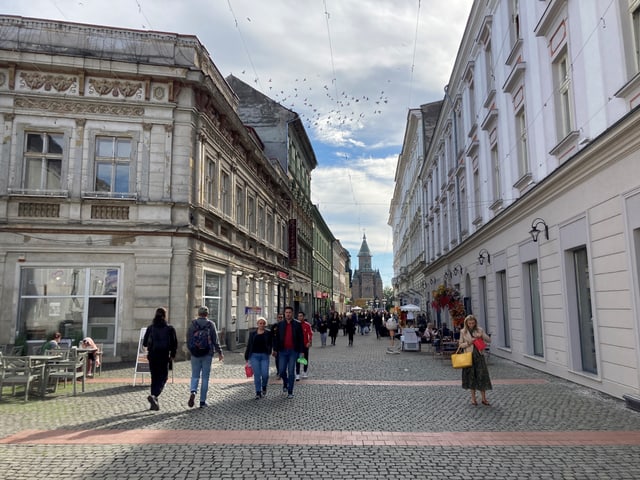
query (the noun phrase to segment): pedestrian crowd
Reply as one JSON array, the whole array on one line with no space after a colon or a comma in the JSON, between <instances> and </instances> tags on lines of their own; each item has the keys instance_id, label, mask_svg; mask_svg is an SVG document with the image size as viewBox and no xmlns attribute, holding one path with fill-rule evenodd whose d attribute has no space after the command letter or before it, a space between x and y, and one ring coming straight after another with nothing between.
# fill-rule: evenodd
<instances>
[{"instance_id":1,"label":"pedestrian crowd","mask_svg":"<svg viewBox=\"0 0 640 480\"><path fill-rule=\"evenodd\" d=\"M356 334L368 335L374 330L377 339L388 336L390 341L386 353L399 353L403 328L413 328L406 320L385 312L363 312L353 311L344 315L334 311L327 315L314 314L313 324L306 320L305 312L299 311L294 319L294 307L286 306L275 322L269 327L266 317L259 316L253 329L249 333L244 354L246 374L253 377L256 401L266 397L269 383L270 358L274 358L277 378L281 379L283 396L293 400L296 382L308 378L314 331L320 335L320 347L336 346L339 330L348 338L348 346L353 347ZM209 310L207 306L199 306L197 319L192 320L187 330L186 345L190 354L191 370L190 390L187 404L190 409L195 406L198 393L200 408L208 407L207 396L213 358L216 354L221 363L224 359L215 323L208 318ZM143 339L143 345L147 350L151 379L150 393L147 398L151 410L160 410L159 398L167 382L168 374L178 349L178 342L175 328L169 324L166 308L158 308L151 324L146 330ZM486 361L485 351L491 339L479 325L475 316L470 315L465 318L463 329L457 329L453 335L460 348L472 356L472 365L462 369L462 388L471 391L471 405L478 405L476 391L480 392L482 405L490 405L485 393L492 388ZM439 331L418 315L418 328L414 328L424 343L436 343L445 330L452 335L444 323Z\"/></svg>"}]
</instances>

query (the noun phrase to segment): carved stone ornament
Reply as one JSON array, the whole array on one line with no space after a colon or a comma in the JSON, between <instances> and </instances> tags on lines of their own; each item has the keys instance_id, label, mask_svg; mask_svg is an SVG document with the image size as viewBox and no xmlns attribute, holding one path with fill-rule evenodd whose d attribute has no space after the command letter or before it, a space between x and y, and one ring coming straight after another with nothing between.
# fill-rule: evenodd
<instances>
[{"instance_id":1,"label":"carved stone ornament","mask_svg":"<svg viewBox=\"0 0 640 480\"><path fill-rule=\"evenodd\" d=\"M142 89L142 83L140 82L121 81L117 80L99 79L90 79L89 82L90 86L90 90L102 96L110 94L114 97L117 97L121 95L125 97L132 97Z\"/></svg>"},{"instance_id":2,"label":"carved stone ornament","mask_svg":"<svg viewBox=\"0 0 640 480\"><path fill-rule=\"evenodd\" d=\"M153 89L153 96L156 100L160 100L164 99L165 93L165 91L163 87L157 86Z\"/></svg>"},{"instance_id":3,"label":"carved stone ornament","mask_svg":"<svg viewBox=\"0 0 640 480\"><path fill-rule=\"evenodd\" d=\"M20 85L23 87L27 87L33 90L38 90L44 87L44 91L51 91L52 88L58 92L64 92L70 89L70 93L76 93L77 78L73 76L69 77L61 75L45 74L38 72L29 73L27 72L20 72Z\"/></svg>"},{"instance_id":4,"label":"carved stone ornament","mask_svg":"<svg viewBox=\"0 0 640 480\"><path fill-rule=\"evenodd\" d=\"M123 116L144 116L144 107L130 106L115 104L103 104L66 101L56 101L45 99L34 99L22 97L16 97L14 105L19 108L48 111L58 113L81 114L97 114Z\"/></svg>"}]
</instances>

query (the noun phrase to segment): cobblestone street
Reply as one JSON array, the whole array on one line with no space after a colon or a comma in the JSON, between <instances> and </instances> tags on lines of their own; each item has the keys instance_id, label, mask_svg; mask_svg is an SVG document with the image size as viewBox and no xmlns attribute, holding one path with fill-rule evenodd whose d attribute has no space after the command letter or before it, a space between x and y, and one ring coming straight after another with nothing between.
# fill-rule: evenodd
<instances>
[{"instance_id":1,"label":"cobblestone street","mask_svg":"<svg viewBox=\"0 0 640 480\"><path fill-rule=\"evenodd\" d=\"M5 479L167 478L186 479L224 478L235 479L280 478L400 478L637 479L640 460L640 413L627 409L622 401L492 356L489 365L494 388L488 395L492 406L471 406L468 393L460 388L460 372L452 369L449 362L426 351L387 355L388 339L356 335L354 347L349 348L345 337L338 337L337 347L311 348L309 378L296 383L294 399L284 397L272 363L272 377L267 399L255 400L252 379L245 379L242 352L226 352L224 364L214 361L207 408L188 409L190 363L179 361L160 401L160 412L148 411L148 374L133 387L133 364L105 365L101 376L88 380L86 392L73 397L69 385L43 400L34 397L24 404L22 395L11 396L7 389L0 403L0 463Z\"/></svg>"}]
</instances>

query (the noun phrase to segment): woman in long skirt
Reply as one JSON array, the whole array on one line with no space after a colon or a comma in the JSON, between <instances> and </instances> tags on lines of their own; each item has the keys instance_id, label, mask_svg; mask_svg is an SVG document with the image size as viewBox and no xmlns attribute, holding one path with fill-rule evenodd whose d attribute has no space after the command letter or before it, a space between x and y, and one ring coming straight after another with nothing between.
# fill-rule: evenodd
<instances>
[{"instance_id":1,"label":"woman in long skirt","mask_svg":"<svg viewBox=\"0 0 640 480\"><path fill-rule=\"evenodd\" d=\"M482 404L486 405L490 405L486 397L486 391L492 389L492 386L485 358L483 342L486 344L490 343L491 339L477 323L476 316L470 315L464 319L464 327L460 333L459 346L467 352L472 352L472 366L462 369L462 388L471 390L471 403L477 406L476 390L480 391Z\"/></svg>"}]
</instances>

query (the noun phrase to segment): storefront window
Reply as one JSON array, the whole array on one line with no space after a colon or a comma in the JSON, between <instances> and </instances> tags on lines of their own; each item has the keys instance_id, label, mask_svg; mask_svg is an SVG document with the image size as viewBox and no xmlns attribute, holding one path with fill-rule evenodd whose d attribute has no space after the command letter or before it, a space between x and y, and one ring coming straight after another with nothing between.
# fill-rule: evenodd
<instances>
[{"instance_id":1,"label":"storefront window","mask_svg":"<svg viewBox=\"0 0 640 480\"><path fill-rule=\"evenodd\" d=\"M28 340L43 340L51 338L55 332L60 332L64 338L69 338L75 343L84 336L90 336L98 343L103 343L105 351L115 353L117 299L119 268L62 267L58 268L42 267L24 267L20 273L20 301L16 337L16 343Z\"/></svg>"}]
</instances>

